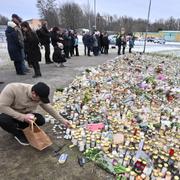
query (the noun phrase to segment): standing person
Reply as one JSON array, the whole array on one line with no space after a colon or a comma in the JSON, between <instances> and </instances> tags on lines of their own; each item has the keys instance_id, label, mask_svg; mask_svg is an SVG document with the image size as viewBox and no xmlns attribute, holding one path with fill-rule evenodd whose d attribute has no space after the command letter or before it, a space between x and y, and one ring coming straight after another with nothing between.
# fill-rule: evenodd
<instances>
[{"instance_id":1,"label":"standing person","mask_svg":"<svg viewBox=\"0 0 180 180\"><path fill-rule=\"evenodd\" d=\"M45 60L46 64L48 64L53 63L50 58L50 33L47 28L47 23L48 22L44 21L43 20L41 28L38 30L36 32L40 41L41 45L44 46L45 50Z\"/></svg>"},{"instance_id":2,"label":"standing person","mask_svg":"<svg viewBox=\"0 0 180 180\"><path fill-rule=\"evenodd\" d=\"M16 14L12 14L12 20L16 25L15 29L17 32L18 36L18 40L21 46L21 51L23 59L23 60L22 64L24 73L29 72L29 69L26 67L25 62L25 58L24 43L24 39L23 34L21 28L21 26L22 18L21 18Z\"/></svg>"},{"instance_id":3,"label":"standing person","mask_svg":"<svg viewBox=\"0 0 180 180\"><path fill-rule=\"evenodd\" d=\"M68 33L68 31L65 31L63 35L63 38L64 50L66 58L70 59L69 55L70 51L70 41Z\"/></svg>"},{"instance_id":4,"label":"standing person","mask_svg":"<svg viewBox=\"0 0 180 180\"><path fill-rule=\"evenodd\" d=\"M99 52L98 45L98 36L96 32L93 34L93 52L94 56L98 56Z\"/></svg>"},{"instance_id":5,"label":"standing person","mask_svg":"<svg viewBox=\"0 0 180 180\"><path fill-rule=\"evenodd\" d=\"M51 42L54 48L54 50L52 58L54 62L56 62L54 58L54 54L58 54L56 53L60 51L58 48L58 44L60 43L63 43L63 38L61 37L61 33L59 28L57 27L53 27L52 31L51 32ZM58 63L55 65L59 66L59 63ZM57 59L59 59L58 57ZM59 60L57 61L59 62Z\"/></svg>"},{"instance_id":6,"label":"standing person","mask_svg":"<svg viewBox=\"0 0 180 180\"><path fill-rule=\"evenodd\" d=\"M42 108L57 120L58 120L68 126L70 125L70 123L57 113L54 109L50 103L49 97L50 89L48 85L42 82L38 82L38 83L34 85L22 83L11 83L6 86L5 87L2 91L0 95L0 127L14 136L15 139L22 145L29 145L29 144L22 130L27 127L31 124L32 124L36 117L36 124L40 126L44 125L45 124L45 120L43 116L40 114L35 112L38 106L42 107Z\"/></svg>"},{"instance_id":7,"label":"standing person","mask_svg":"<svg viewBox=\"0 0 180 180\"><path fill-rule=\"evenodd\" d=\"M7 42L8 52L11 60L14 61L14 64L17 76L18 75L25 75L24 69L23 66L23 61L22 50L22 46L19 41L18 36L18 34L16 30L15 29L16 25L17 26L13 21L9 21L7 24L7 28L5 32L6 38L7 38Z\"/></svg>"},{"instance_id":8,"label":"standing person","mask_svg":"<svg viewBox=\"0 0 180 180\"><path fill-rule=\"evenodd\" d=\"M89 53L87 53L88 49L88 36L89 32L85 32L82 38L82 39L84 46L84 54L85 56Z\"/></svg>"},{"instance_id":9,"label":"standing person","mask_svg":"<svg viewBox=\"0 0 180 180\"><path fill-rule=\"evenodd\" d=\"M104 54L108 54L109 46L109 41L107 32L105 32L103 38L104 50Z\"/></svg>"},{"instance_id":10,"label":"standing person","mask_svg":"<svg viewBox=\"0 0 180 180\"><path fill-rule=\"evenodd\" d=\"M52 31L51 32L51 42L53 47L56 47L58 42L61 43L63 42L63 38L61 37L61 33L59 28L57 27L53 27Z\"/></svg>"},{"instance_id":11,"label":"standing person","mask_svg":"<svg viewBox=\"0 0 180 180\"><path fill-rule=\"evenodd\" d=\"M24 32L24 36L25 50L27 54L27 59L31 64L34 70L34 73L33 78L36 78L41 76L39 61L41 61L41 54L39 44L39 40L35 32L33 32L28 23L26 21L21 24L22 29Z\"/></svg>"},{"instance_id":12,"label":"standing person","mask_svg":"<svg viewBox=\"0 0 180 180\"><path fill-rule=\"evenodd\" d=\"M88 56L91 56L90 52L93 51L93 42L94 44L93 34L92 36L89 32L87 35L87 44L88 52Z\"/></svg>"},{"instance_id":13,"label":"standing person","mask_svg":"<svg viewBox=\"0 0 180 180\"><path fill-rule=\"evenodd\" d=\"M121 36L122 35L118 34L116 40L116 44L118 47L118 55L121 55Z\"/></svg>"},{"instance_id":14,"label":"standing person","mask_svg":"<svg viewBox=\"0 0 180 180\"><path fill-rule=\"evenodd\" d=\"M130 35L129 38L129 53L132 53L132 48L134 47L134 43L135 39L133 35Z\"/></svg>"},{"instance_id":15,"label":"standing person","mask_svg":"<svg viewBox=\"0 0 180 180\"><path fill-rule=\"evenodd\" d=\"M102 55L104 53L104 49L103 38L103 33L101 31L100 35L99 40L100 38L100 51Z\"/></svg>"},{"instance_id":16,"label":"standing person","mask_svg":"<svg viewBox=\"0 0 180 180\"><path fill-rule=\"evenodd\" d=\"M76 32L74 35L74 46L76 54L76 56L79 56L78 43L78 37Z\"/></svg>"},{"instance_id":17,"label":"standing person","mask_svg":"<svg viewBox=\"0 0 180 180\"><path fill-rule=\"evenodd\" d=\"M127 43L126 35L124 33L121 38L121 44L123 48L122 53L125 54L125 50Z\"/></svg>"},{"instance_id":18,"label":"standing person","mask_svg":"<svg viewBox=\"0 0 180 180\"><path fill-rule=\"evenodd\" d=\"M70 53L71 57L74 56L74 42L75 44L74 31L72 30L70 30L68 35L69 39L69 43L70 43L69 47L70 49Z\"/></svg>"}]
</instances>

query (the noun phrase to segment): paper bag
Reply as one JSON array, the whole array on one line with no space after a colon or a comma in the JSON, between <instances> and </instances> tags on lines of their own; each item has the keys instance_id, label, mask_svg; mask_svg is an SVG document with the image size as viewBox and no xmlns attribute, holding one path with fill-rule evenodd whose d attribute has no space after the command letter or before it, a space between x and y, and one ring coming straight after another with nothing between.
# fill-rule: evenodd
<instances>
[{"instance_id":1,"label":"paper bag","mask_svg":"<svg viewBox=\"0 0 180 180\"><path fill-rule=\"evenodd\" d=\"M24 133L26 137L30 144L30 145L39 150L42 150L51 145L52 145L52 142L46 133L41 129L40 129L38 125L34 122L33 124L23 130Z\"/></svg>"}]
</instances>

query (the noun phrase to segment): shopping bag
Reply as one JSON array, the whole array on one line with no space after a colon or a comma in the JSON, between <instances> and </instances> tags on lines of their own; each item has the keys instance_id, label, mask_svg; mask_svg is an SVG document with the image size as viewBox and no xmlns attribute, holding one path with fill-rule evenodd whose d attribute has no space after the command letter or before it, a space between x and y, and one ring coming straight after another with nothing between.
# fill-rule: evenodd
<instances>
[{"instance_id":1,"label":"shopping bag","mask_svg":"<svg viewBox=\"0 0 180 180\"><path fill-rule=\"evenodd\" d=\"M52 142L46 133L41 129L39 127L34 121L33 124L29 125L29 127L25 128L23 131L26 137L30 144L30 145L39 150L42 150L46 148L51 145L52 145Z\"/></svg>"}]
</instances>

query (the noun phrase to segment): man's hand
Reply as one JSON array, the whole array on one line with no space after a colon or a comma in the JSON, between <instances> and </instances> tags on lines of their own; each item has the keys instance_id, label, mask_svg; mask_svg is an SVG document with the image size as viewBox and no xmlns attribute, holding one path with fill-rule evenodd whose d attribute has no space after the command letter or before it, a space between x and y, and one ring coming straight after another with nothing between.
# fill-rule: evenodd
<instances>
[{"instance_id":1,"label":"man's hand","mask_svg":"<svg viewBox=\"0 0 180 180\"><path fill-rule=\"evenodd\" d=\"M67 120L63 119L62 121L65 125L65 126L70 128L71 127L71 123Z\"/></svg>"},{"instance_id":2,"label":"man's hand","mask_svg":"<svg viewBox=\"0 0 180 180\"><path fill-rule=\"evenodd\" d=\"M33 114L32 114L28 113L30 114L25 114L24 119L24 121L28 123L29 124L33 124L33 123L35 119L35 115Z\"/></svg>"}]
</instances>

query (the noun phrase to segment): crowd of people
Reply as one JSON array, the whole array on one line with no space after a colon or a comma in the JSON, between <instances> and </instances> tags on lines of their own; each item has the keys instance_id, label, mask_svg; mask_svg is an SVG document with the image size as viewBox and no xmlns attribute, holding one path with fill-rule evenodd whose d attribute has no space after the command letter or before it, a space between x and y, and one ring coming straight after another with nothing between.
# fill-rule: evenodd
<instances>
[{"instance_id":1,"label":"crowd of people","mask_svg":"<svg viewBox=\"0 0 180 180\"><path fill-rule=\"evenodd\" d=\"M7 40L8 51L10 58L14 63L15 70L17 75L24 75L29 71L29 67L32 67L34 69L34 73L33 78L41 77L42 76L39 63L41 60L41 48L44 48L45 52L45 63L48 64L55 63L57 67L64 67L64 63L70 58L74 56L79 56L79 52L78 45L79 44L78 35L74 30L63 30L58 27L54 27L50 30L48 30L46 21L42 21L42 25L37 31L33 31L27 21L22 22L22 19L16 14L12 14L12 19L7 24L7 28L5 32ZM108 54L109 47L110 43L107 32L102 33L98 31L94 31L93 33L88 32L84 33L82 37L82 41L84 46L84 55L91 56L92 52L94 56L98 56L100 54ZM127 45L127 40L129 43L129 54L134 45L134 40L133 36L127 36L124 34L118 34L116 40L116 45L118 46L118 50L117 55L125 54L125 49ZM52 57L51 58L50 47L51 43L54 49Z\"/></svg>"}]
</instances>

